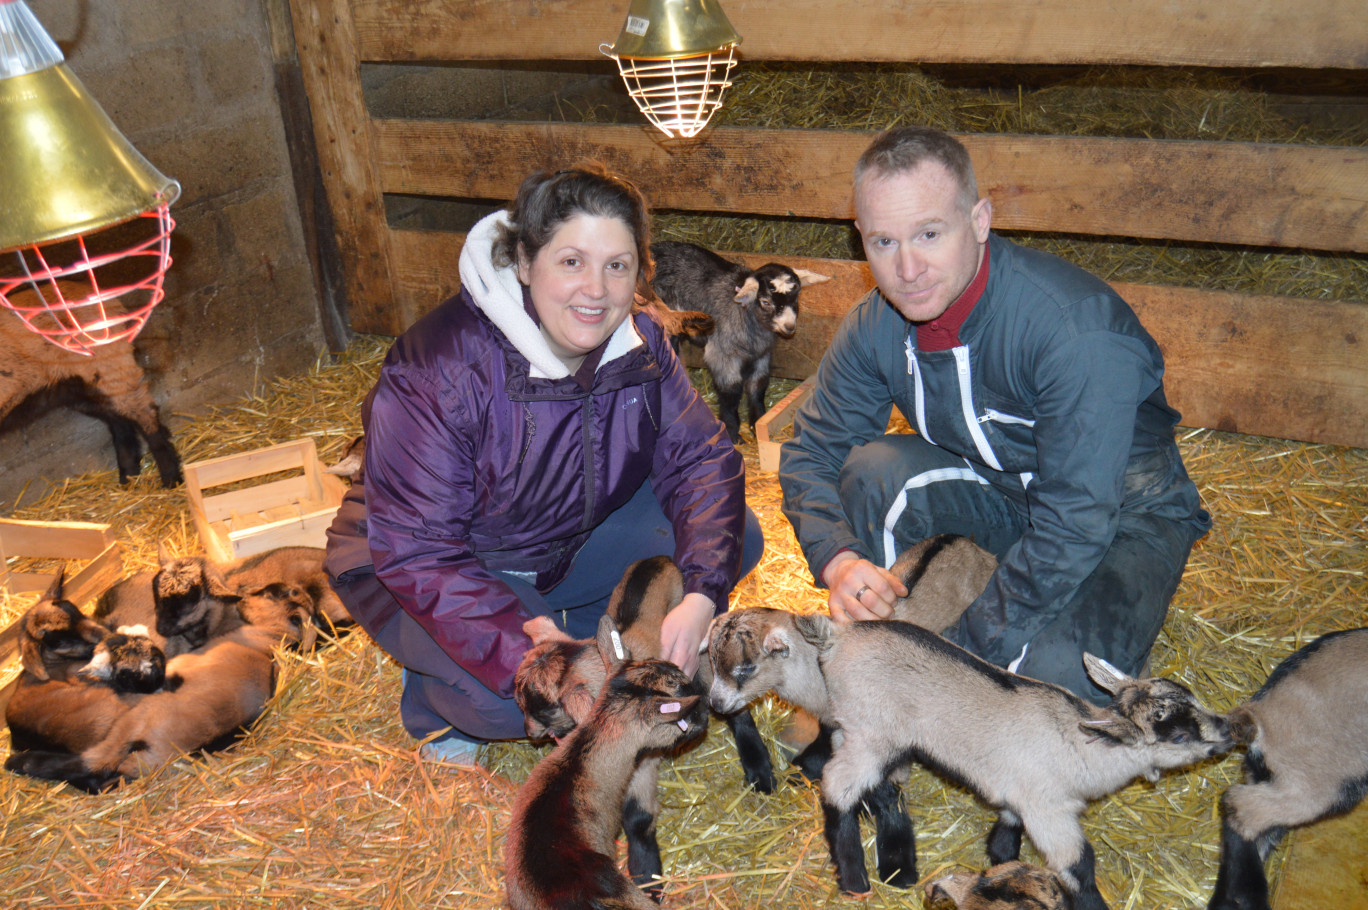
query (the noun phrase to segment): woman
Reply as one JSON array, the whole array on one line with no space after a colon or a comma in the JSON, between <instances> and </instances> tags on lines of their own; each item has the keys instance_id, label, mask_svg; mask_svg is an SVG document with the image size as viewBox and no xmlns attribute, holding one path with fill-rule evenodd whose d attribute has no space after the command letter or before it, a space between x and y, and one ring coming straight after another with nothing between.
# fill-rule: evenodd
<instances>
[{"instance_id":1,"label":"woman","mask_svg":"<svg viewBox=\"0 0 1368 910\"><path fill-rule=\"evenodd\" d=\"M470 765L481 741L521 737L523 718L511 696L515 669L530 644L521 627L533 615L553 615L574 637L590 637L627 565L644 557L669 554L683 571L687 593L663 623L661 653L692 675L699 644L737 579L758 562L763 543L758 523L744 504L744 465L721 425L695 391L658 324L632 309L635 294L650 294L649 218L644 199L632 184L593 165L529 176L511 206L480 221L468 235L460 260L462 292L425 316L396 341L362 410L366 437L364 479L351 490L330 532L327 570L354 617L406 669L401 714L407 731L421 739L451 728L423 749L428 757Z\"/></svg>"}]
</instances>

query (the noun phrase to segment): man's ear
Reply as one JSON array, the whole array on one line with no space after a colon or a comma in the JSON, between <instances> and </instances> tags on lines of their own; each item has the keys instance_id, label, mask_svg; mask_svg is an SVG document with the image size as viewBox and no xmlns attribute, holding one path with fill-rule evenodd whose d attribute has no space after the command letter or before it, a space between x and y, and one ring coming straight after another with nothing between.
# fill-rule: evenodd
<instances>
[{"instance_id":1,"label":"man's ear","mask_svg":"<svg viewBox=\"0 0 1368 910\"><path fill-rule=\"evenodd\" d=\"M978 243L982 244L987 242L991 226L992 214L992 202L986 197L982 197L975 205L971 212L971 222Z\"/></svg>"}]
</instances>

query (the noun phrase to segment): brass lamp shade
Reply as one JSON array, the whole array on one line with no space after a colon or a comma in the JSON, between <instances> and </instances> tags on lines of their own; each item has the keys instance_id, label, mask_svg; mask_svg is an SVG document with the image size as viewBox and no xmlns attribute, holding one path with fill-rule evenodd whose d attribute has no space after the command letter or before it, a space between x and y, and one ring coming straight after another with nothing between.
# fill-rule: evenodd
<instances>
[{"instance_id":1,"label":"brass lamp shade","mask_svg":"<svg viewBox=\"0 0 1368 910\"><path fill-rule=\"evenodd\" d=\"M628 11L626 24L612 48L612 57L661 60L710 54L738 44L742 40L715 0L632 0Z\"/></svg>"},{"instance_id":2,"label":"brass lamp shade","mask_svg":"<svg viewBox=\"0 0 1368 910\"><path fill-rule=\"evenodd\" d=\"M129 143L65 63L0 80L0 219L0 251L45 243L90 232L131 219L178 198L180 184L160 173Z\"/></svg>"}]
</instances>

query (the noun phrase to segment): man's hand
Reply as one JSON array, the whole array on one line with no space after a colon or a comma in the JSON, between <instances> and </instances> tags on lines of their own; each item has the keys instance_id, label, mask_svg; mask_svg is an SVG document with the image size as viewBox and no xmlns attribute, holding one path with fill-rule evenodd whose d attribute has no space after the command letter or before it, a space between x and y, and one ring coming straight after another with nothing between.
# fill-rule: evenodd
<instances>
[{"instance_id":1,"label":"man's hand","mask_svg":"<svg viewBox=\"0 0 1368 910\"><path fill-rule=\"evenodd\" d=\"M699 648L706 634L715 609L713 601L702 594L688 593L666 616L661 627L661 654L663 658L679 666L687 676L693 677L697 671L700 657Z\"/></svg>"},{"instance_id":2,"label":"man's hand","mask_svg":"<svg viewBox=\"0 0 1368 910\"><path fill-rule=\"evenodd\" d=\"M822 571L822 578L829 590L829 612L833 621L889 619L897 599L907 596L907 588L891 573L850 551L843 551L833 558Z\"/></svg>"}]
</instances>

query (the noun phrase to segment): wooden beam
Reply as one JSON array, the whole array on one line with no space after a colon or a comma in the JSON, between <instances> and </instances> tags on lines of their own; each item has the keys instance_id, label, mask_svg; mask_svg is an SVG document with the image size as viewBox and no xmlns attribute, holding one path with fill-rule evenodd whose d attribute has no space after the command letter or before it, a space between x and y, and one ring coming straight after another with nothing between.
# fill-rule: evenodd
<instances>
[{"instance_id":1,"label":"wooden beam","mask_svg":"<svg viewBox=\"0 0 1368 910\"><path fill-rule=\"evenodd\" d=\"M1128 300L1166 355L1168 400L1182 413L1185 425L1368 448L1368 304L1316 301L1120 283L1115 288ZM756 267L773 258L831 276L833 280L804 289L798 335L776 345L773 375L801 379L813 373L837 326L850 307L874 286L864 262L727 253L729 257ZM431 308L458 288L457 262L464 235L396 230L393 239L400 296L421 312ZM397 334L408 326L392 311L373 323L355 326L360 331Z\"/></svg>"},{"instance_id":2,"label":"wooden beam","mask_svg":"<svg viewBox=\"0 0 1368 910\"><path fill-rule=\"evenodd\" d=\"M994 225L1000 228L1326 250L1368 252L1368 149L1244 143L974 134L961 136L974 160L981 191L994 201ZM384 120L373 122L379 180L385 192L499 200L513 197L522 178L537 168L595 158L635 178L656 208L832 219L851 218L850 171L874 132L716 128L690 144L670 143L649 127L501 122Z\"/></svg>"},{"instance_id":3,"label":"wooden beam","mask_svg":"<svg viewBox=\"0 0 1368 910\"><path fill-rule=\"evenodd\" d=\"M1360 68L1368 66L1368 20L1360 0L1203 0L1129 0L1125 3L1097 4L1066 0L873 0L838 5L822 0L727 0L725 14L743 38L742 57L750 60L1121 64L1256 67ZM600 59L599 43L613 43L624 26L628 1L565 0L353 0L359 49L365 61Z\"/></svg>"},{"instance_id":4,"label":"wooden beam","mask_svg":"<svg viewBox=\"0 0 1368 910\"><path fill-rule=\"evenodd\" d=\"M291 0L294 33L299 50L300 72L309 101L316 148L346 282L346 289L352 318L365 322L382 302L391 300L390 255L383 199L376 171L368 118L362 93L355 32L348 0Z\"/></svg>"}]
</instances>

